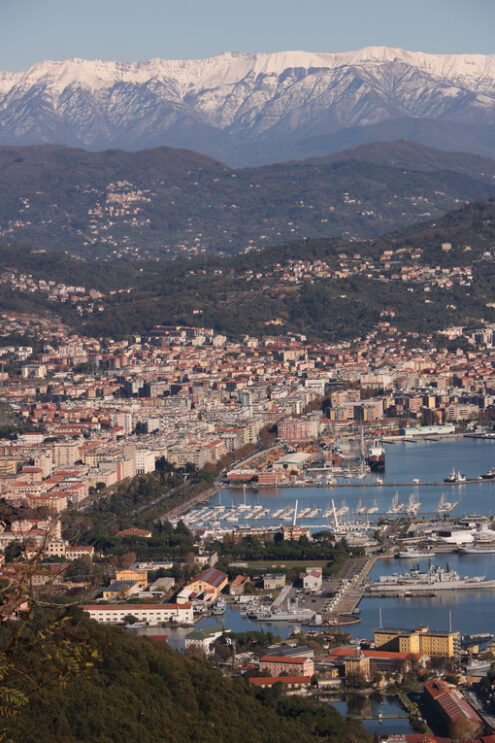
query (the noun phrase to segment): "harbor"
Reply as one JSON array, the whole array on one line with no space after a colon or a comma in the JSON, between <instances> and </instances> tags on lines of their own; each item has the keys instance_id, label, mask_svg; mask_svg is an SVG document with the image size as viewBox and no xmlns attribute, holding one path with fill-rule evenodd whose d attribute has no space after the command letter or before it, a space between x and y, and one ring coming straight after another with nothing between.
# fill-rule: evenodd
<instances>
[{"instance_id":1,"label":"harbor","mask_svg":"<svg viewBox=\"0 0 495 743\"><path fill-rule=\"evenodd\" d=\"M309 596L297 594L297 607L311 610L311 621L301 614L300 621L283 621L278 609L294 606L297 591L292 587L284 593L282 600L265 605L257 616L229 600L222 621L233 629L261 628L287 637L297 625L307 629L315 626L315 616L324 625L346 628L354 636L369 636L380 621L380 608L387 624L397 626L416 626L419 621L438 628L447 628L451 609L457 627L464 632L488 632L487 618L495 612L495 552L490 552L493 535L486 531L487 515L495 511L492 481L479 479L454 485L443 482L456 464L456 471L489 472L495 459L492 439L458 438L438 441L417 441L413 444L387 446L386 470L378 479L375 473L366 474L364 492L362 480L346 481L346 499L339 498L333 487L265 488L223 488L182 516L186 523L206 534L221 536L226 533L276 533L282 526L306 529L313 534L320 530L331 530L339 538L369 540L368 555L349 560L339 574L324 579L321 593ZM470 581L470 590L460 590L452 584L446 589L436 585L392 586L370 591L368 586L394 574L401 575L416 569L427 573L430 563L440 570L465 578L484 579ZM406 523L418 536L390 544ZM456 519L473 526L467 538L455 532ZM384 550L372 537L378 528L388 547ZM429 528L445 535L435 542L427 540ZM198 627L215 620L213 616L201 618Z\"/></svg>"},{"instance_id":2,"label":"harbor","mask_svg":"<svg viewBox=\"0 0 495 743\"><path fill-rule=\"evenodd\" d=\"M458 437L433 441L417 441L413 444L386 445L386 467L383 473L367 473L363 479L350 478L337 484L321 487L313 482L290 487L238 485L234 487L221 487L208 499L203 498L193 509L182 511L181 518L193 528L199 528L220 534L235 530L250 529L276 531L282 524L293 524L296 500L298 504L297 524L310 528L311 532L334 527L333 501L339 522L343 525L347 521L358 522L371 531L380 519L419 517L426 518L488 514L495 511L493 480L483 479L481 475L490 471L495 460L494 440L486 438ZM467 475L466 480L460 483L443 482L450 476L454 461L458 470ZM398 498L395 512L392 501L397 494Z\"/></svg>"}]
</instances>

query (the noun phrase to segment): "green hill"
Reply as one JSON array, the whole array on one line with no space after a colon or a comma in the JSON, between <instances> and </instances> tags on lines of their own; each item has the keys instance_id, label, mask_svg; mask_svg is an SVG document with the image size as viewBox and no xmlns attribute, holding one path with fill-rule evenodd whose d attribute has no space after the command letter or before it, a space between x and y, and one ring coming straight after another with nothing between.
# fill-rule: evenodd
<instances>
[{"instance_id":1,"label":"green hill","mask_svg":"<svg viewBox=\"0 0 495 743\"><path fill-rule=\"evenodd\" d=\"M291 332L302 333L314 340L337 340L354 337L375 328L385 310L399 329L419 332L432 331L453 324L472 324L484 319L494 322L495 262L495 205L494 199L474 202L442 217L370 240L355 242L329 238L288 243L231 257L209 256L201 258L158 261L115 261L108 263L81 260L64 254L38 252L14 247L0 248L0 271L10 268L57 281L84 283L87 289L96 288L106 291L101 311L79 314L70 303L51 302L41 293L18 293L0 284L0 309L54 313L74 328L86 334L100 336L128 336L133 333L145 333L157 324L180 324L206 326L233 336L243 333L259 335ZM429 271L433 279L401 280L402 267ZM297 281L289 281L284 274L295 260L307 262ZM311 273L311 264L320 260L327 266L324 277ZM449 285L443 282L444 271L455 276ZM385 250L391 255L386 263L381 259ZM442 248L443 242L452 244L448 251ZM109 293L119 287L127 291ZM468 281L466 270L473 272Z\"/></svg>"},{"instance_id":2,"label":"green hill","mask_svg":"<svg viewBox=\"0 0 495 743\"><path fill-rule=\"evenodd\" d=\"M132 153L119 150L93 152L56 146L0 147L0 241L92 257L148 257L221 252L232 254L253 246L260 248L305 238L326 238L338 235L347 239L370 238L446 212L470 200L495 196L495 160L474 155L443 152L408 142L378 142L317 159L234 170L213 159L194 152L164 147Z\"/></svg>"},{"instance_id":3,"label":"green hill","mask_svg":"<svg viewBox=\"0 0 495 743\"><path fill-rule=\"evenodd\" d=\"M354 743L370 740L359 722L345 720L333 707L309 702L282 701L276 692L254 692L242 678L234 681L226 680L219 671L201 660L182 656L163 643L136 637L120 629L100 626L74 611L70 620L58 626L53 635L46 631L46 623L29 627L11 655L15 668L2 681L29 693L29 702L9 725L4 717L1 723L8 739L16 743L153 743L173 741L177 743L291 743L295 740L304 743L319 740ZM58 647L66 654L86 644L98 657L91 670L80 673L75 670L62 685L56 673ZM36 630L45 632L48 639L37 643L34 651L30 631ZM0 636L4 648L9 629L3 627ZM48 641L52 650L51 662L46 649Z\"/></svg>"}]
</instances>

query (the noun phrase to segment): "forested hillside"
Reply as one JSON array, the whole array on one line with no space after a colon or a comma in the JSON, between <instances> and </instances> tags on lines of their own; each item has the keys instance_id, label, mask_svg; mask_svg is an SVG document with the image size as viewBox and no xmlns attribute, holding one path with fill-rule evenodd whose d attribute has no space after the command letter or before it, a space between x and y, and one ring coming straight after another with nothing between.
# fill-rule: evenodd
<instances>
[{"instance_id":1,"label":"forested hillside","mask_svg":"<svg viewBox=\"0 0 495 743\"><path fill-rule=\"evenodd\" d=\"M474 155L442 152L408 142L381 142L338 153L329 157L234 170L213 159L194 152L163 147L131 153L118 150L95 152L52 146L0 148L0 240L17 245L27 244L40 249L64 251L88 258L148 258L219 253L234 254L244 250L303 239L342 237L346 239L372 238L389 231L438 216L471 200L495 195L495 160Z\"/></svg>"},{"instance_id":2,"label":"forested hillside","mask_svg":"<svg viewBox=\"0 0 495 743\"><path fill-rule=\"evenodd\" d=\"M104 294L96 303L50 302L42 291L18 292L11 282L0 284L0 309L52 313L85 334L124 336L145 333L155 325L173 323L210 327L233 336L246 332L257 335L293 332L303 333L314 340L353 338L374 328L380 320L393 318L394 325L406 331L433 331L451 324L472 324L484 319L495 321L493 298L495 291L495 200L476 202L436 220L372 240L351 243L337 239L304 240L232 257L215 257L162 261L116 261L108 263L75 259L68 256L7 247L0 250L0 270L30 273L34 277L67 283L83 283L86 290L97 288Z\"/></svg>"},{"instance_id":3,"label":"forested hillside","mask_svg":"<svg viewBox=\"0 0 495 743\"><path fill-rule=\"evenodd\" d=\"M0 636L0 651L3 660L11 663L1 685L10 693L2 695L2 739L18 743L154 743L173 741L179 743L284 743L321 741L358 743L370 740L359 721L346 721L332 706L299 700L281 699L277 690L253 691L242 677L230 682L220 672L200 659L181 656L164 643L136 637L120 629L103 627L84 617L79 610L73 610L67 621L56 621L52 610L28 623L5 657L3 653L13 632L18 634L18 625L2 625ZM19 705L13 717L9 714L25 693L27 702Z\"/></svg>"}]
</instances>

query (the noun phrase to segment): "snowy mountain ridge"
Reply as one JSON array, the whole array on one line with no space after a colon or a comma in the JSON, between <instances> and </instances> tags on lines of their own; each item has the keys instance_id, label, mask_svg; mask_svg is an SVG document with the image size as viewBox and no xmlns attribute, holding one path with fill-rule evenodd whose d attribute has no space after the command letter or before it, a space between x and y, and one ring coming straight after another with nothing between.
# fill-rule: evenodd
<instances>
[{"instance_id":1,"label":"snowy mountain ridge","mask_svg":"<svg viewBox=\"0 0 495 743\"><path fill-rule=\"evenodd\" d=\"M97 149L112 147L137 149L165 144L204 151L222 159L241 146L261 147L269 153L271 144L291 146L305 138L320 137L353 127L365 127L393 120L447 121L462 125L495 126L495 55L435 55L383 47L368 47L358 51L332 54L291 51L266 54L245 54L230 52L203 60L169 60L157 58L134 63L83 60L43 61L22 72L0 72L0 144L28 144L53 143Z\"/></svg>"},{"instance_id":2,"label":"snowy mountain ridge","mask_svg":"<svg viewBox=\"0 0 495 743\"><path fill-rule=\"evenodd\" d=\"M330 70L348 66L375 66L390 62L400 62L433 75L458 81L471 79L476 88L487 79L495 81L495 55L453 54L441 55L412 52L397 48L381 47L366 47L357 51L338 53L315 53L300 51L252 54L228 52L210 58L193 60L169 60L162 58L151 58L140 62L128 63L74 58L62 61L42 61L21 72L0 72L0 88L4 94L16 86L24 87L43 82L54 89L63 90L66 85L79 84L93 90L111 86L118 82L143 84L154 79L162 82L173 77L183 89L200 89L211 83L238 83L248 74L280 74L289 69L300 68L304 69L317 68Z\"/></svg>"}]
</instances>

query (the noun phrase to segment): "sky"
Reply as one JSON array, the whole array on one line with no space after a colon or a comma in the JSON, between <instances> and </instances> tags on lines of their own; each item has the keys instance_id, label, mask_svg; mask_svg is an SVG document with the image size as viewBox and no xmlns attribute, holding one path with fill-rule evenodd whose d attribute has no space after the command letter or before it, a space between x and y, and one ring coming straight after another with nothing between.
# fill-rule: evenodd
<instances>
[{"instance_id":1,"label":"sky","mask_svg":"<svg viewBox=\"0 0 495 743\"><path fill-rule=\"evenodd\" d=\"M45 59L59 60L72 57L125 61L136 61L153 57L176 59L204 58L228 51L249 52L267 52L299 49L317 52L333 52L354 50L367 46L388 46L433 53L495 53L495 0L153 0L0 0L0 70L20 70Z\"/></svg>"}]
</instances>

